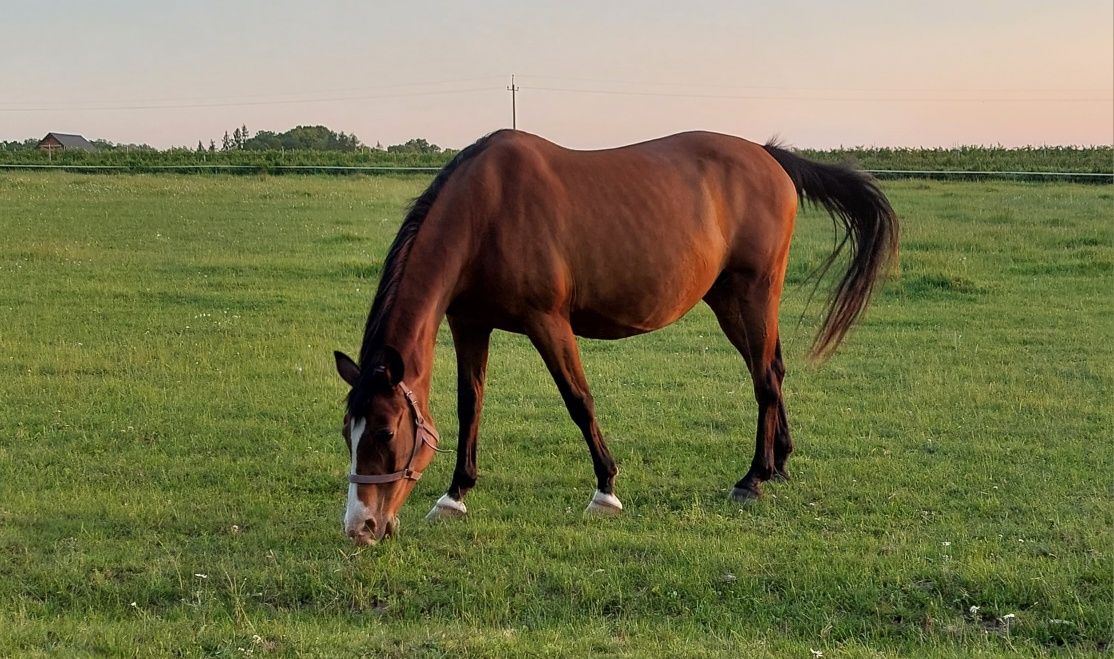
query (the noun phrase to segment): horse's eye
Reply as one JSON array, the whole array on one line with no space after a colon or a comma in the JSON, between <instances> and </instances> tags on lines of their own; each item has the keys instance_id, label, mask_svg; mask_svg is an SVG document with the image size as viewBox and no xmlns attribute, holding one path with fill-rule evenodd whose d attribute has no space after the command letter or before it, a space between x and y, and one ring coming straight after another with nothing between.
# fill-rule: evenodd
<instances>
[{"instance_id":1,"label":"horse's eye","mask_svg":"<svg viewBox=\"0 0 1114 659\"><path fill-rule=\"evenodd\" d=\"M377 441L388 442L392 439L394 435L394 431L388 428L384 428L379 430L374 433L373 438Z\"/></svg>"}]
</instances>

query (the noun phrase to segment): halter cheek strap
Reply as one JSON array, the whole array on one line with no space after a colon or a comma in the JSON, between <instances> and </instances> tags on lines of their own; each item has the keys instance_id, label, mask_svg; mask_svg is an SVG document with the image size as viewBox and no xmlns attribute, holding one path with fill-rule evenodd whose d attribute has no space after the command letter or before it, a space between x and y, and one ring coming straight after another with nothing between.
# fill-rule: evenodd
<instances>
[{"instance_id":1,"label":"halter cheek strap","mask_svg":"<svg viewBox=\"0 0 1114 659\"><path fill-rule=\"evenodd\" d=\"M415 395L405 383L400 381L398 385L402 391L411 411L415 427L414 442L406 467L400 471L387 474L370 475L354 474L348 474L348 482L356 484L380 484L389 483L401 480L411 480L416 481L421 478L421 472L412 468L415 459L422 444L426 444L435 451L442 451L437 447L439 440L439 435L432 425L425 420L419 409Z\"/></svg>"}]
</instances>

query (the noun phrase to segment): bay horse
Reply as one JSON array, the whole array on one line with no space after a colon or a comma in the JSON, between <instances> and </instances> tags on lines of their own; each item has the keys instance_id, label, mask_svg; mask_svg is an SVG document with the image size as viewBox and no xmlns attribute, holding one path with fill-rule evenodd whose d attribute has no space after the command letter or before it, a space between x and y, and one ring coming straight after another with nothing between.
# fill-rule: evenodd
<instances>
[{"instance_id":1,"label":"bay horse","mask_svg":"<svg viewBox=\"0 0 1114 659\"><path fill-rule=\"evenodd\" d=\"M572 418L587 441L597 485L586 511L611 515L623 510L613 488L617 469L598 424L575 338L617 339L654 331L675 322L702 299L710 306L726 336L749 368L758 407L756 444L751 466L730 494L740 502L760 497L762 483L776 476L788 477L787 461L793 449L781 390L785 373L778 331L778 310L799 199L826 207L845 236L821 268L829 267L845 245L850 245L849 263L828 301L825 318L811 349L814 357L825 357L837 346L868 303L878 277L898 249L898 218L871 176L848 166L812 162L773 143L762 145L724 134L688 132L620 148L592 151L570 150L523 131L501 130L476 141L452 158L410 208L389 250L365 326L358 363L341 352L334 353L338 374L350 385L343 431L351 459L344 531L357 544L371 544L397 531L397 512L432 459L439 440L428 409L435 340L441 321L447 317L456 353L459 432L452 483L427 516L433 518L465 515L464 496L477 482L476 452L490 336L495 329L526 335L543 359Z\"/></svg>"}]
</instances>

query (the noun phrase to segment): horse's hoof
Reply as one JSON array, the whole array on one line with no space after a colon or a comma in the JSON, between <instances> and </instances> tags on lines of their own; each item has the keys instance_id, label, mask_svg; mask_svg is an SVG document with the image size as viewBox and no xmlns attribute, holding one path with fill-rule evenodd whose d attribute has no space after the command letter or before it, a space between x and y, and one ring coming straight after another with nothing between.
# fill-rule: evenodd
<instances>
[{"instance_id":1,"label":"horse's hoof","mask_svg":"<svg viewBox=\"0 0 1114 659\"><path fill-rule=\"evenodd\" d=\"M455 500L450 497L446 494L441 496L426 516L426 520L432 520L456 518L464 517L467 513L467 509L463 502Z\"/></svg>"},{"instance_id":2,"label":"horse's hoof","mask_svg":"<svg viewBox=\"0 0 1114 659\"><path fill-rule=\"evenodd\" d=\"M760 491L754 488L748 487L734 487L730 494L730 498L736 502L745 504L754 502L760 499L761 495Z\"/></svg>"},{"instance_id":3,"label":"horse's hoof","mask_svg":"<svg viewBox=\"0 0 1114 659\"><path fill-rule=\"evenodd\" d=\"M592 499L584 511L587 514L606 516L612 516L620 514L623 509L623 505L619 499L613 494L606 494L596 490Z\"/></svg>"}]
</instances>

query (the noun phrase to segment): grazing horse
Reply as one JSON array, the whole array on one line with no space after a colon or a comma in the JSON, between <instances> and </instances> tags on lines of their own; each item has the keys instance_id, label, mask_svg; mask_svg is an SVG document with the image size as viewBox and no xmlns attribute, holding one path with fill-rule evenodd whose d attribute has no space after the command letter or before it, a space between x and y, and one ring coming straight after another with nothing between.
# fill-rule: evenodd
<instances>
[{"instance_id":1,"label":"grazing horse","mask_svg":"<svg viewBox=\"0 0 1114 659\"><path fill-rule=\"evenodd\" d=\"M600 430L575 338L616 339L653 331L675 322L702 299L710 306L728 340L740 352L751 374L758 412L755 454L748 472L735 484L731 497L743 501L760 497L762 481L787 474L786 463L793 448L782 393L784 373L778 330L779 303L799 198L825 207L846 233L824 268L850 243L849 265L829 299L825 319L813 345L813 355L823 357L836 347L866 306L880 272L898 249L898 221L888 201L870 176L849 167L811 162L774 144L761 145L723 134L688 132L621 148L593 151L572 151L525 132L505 130L486 136L457 154L413 203L389 251L365 327L358 363L342 353L335 353L337 372L350 386L343 431L351 456L345 530L356 543L369 545L397 531L397 512L434 456L439 439L427 409L435 341L440 322L447 316L457 359L459 436L452 484L428 514L430 518L465 515L464 495L477 483L476 446L483 399L490 333L497 329L526 335L544 360L571 416L586 440L596 475L596 490L586 510L607 515L623 508L613 489L617 467Z\"/></svg>"}]
</instances>

